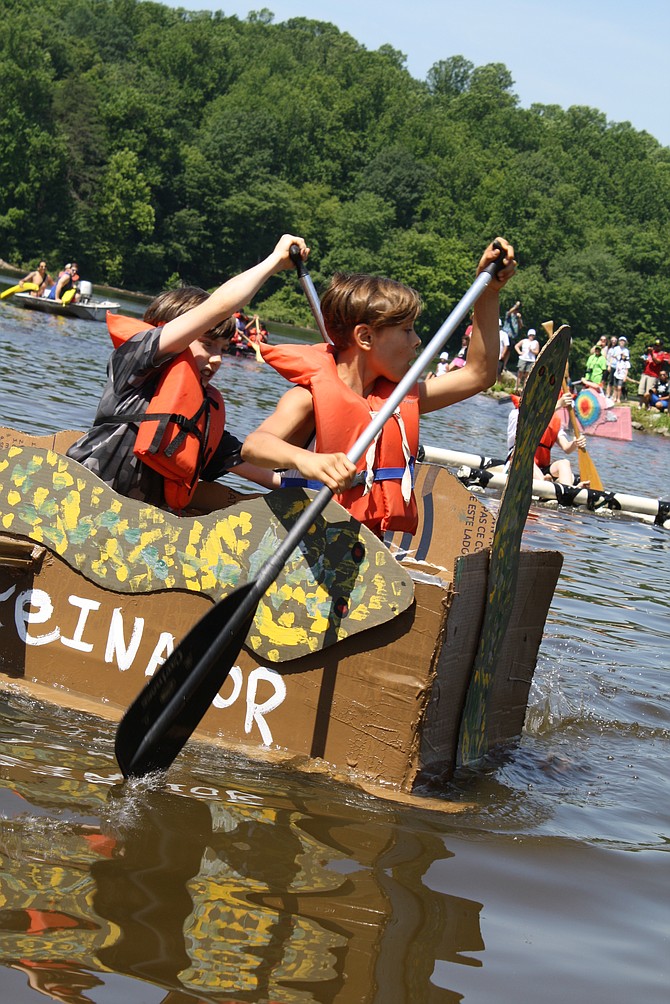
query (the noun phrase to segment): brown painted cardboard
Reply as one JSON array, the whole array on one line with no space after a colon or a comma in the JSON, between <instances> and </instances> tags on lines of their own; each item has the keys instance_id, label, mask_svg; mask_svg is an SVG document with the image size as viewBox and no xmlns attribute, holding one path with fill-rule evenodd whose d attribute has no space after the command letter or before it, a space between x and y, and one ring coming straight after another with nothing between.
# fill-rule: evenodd
<instances>
[{"instance_id":1,"label":"brown painted cardboard","mask_svg":"<svg viewBox=\"0 0 670 1004\"><path fill-rule=\"evenodd\" d=\"M245 648L195 737L238 749L257 759L289 761L300 769L319 769L379 791L410 793L425 771L452 771L463 700L481 627L486 593L488 553L494 521L481 502L443 469L421 464L416 481L421 523L410 554L398 567L414 579L414 602L394 618L344 639L326 650L273 663ZM173 645L205 614L213 599L204 592L178 588L144 592L111 591L104 582L87 576L56 553L48 538L38 543L6 530L0 538L0 673L43 696L117 720ZM500 653L500 674L489 714L494 740L507 740L519 734L543 627L562 559L555 552L522 552L520 580L509 629ZM402 535L393 535L391 545L402 550ZM101 498L115 495L103 487Z\"/></svg>"}]
</instances>

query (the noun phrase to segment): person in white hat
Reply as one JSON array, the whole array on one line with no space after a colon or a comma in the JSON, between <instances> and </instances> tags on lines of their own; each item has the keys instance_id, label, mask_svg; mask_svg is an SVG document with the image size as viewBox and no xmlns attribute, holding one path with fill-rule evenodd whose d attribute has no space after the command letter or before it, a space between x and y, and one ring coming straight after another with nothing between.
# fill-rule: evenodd
<instances>
[{"instance_id":1,"label":"person in white hat","mask_svg":"<svg viewBox=\"0 0 670 1004\"><path fill-rule=\"evenodd\" d=\"M522 393L529 374L535 362L540 351L540 345L534 328L530 328L526 337L517 343L514 347L519 357L516 388L514 393L518 395Z\"/></svg>"},{"instance_id":2,"label":"person in white hat","mask_svg":"<svg viewBox=\"0 0 670 1004\"><path fill-rule=\"evenodd\" d=\"M628 374L631 364L627 338L622 336L618 339L619 355L615 365L614 374L613 400L614 404L619 404L622 399L622 393L628 378Z\"/></svg>"},{"instance_id":3,"label":"person in white hat","mask_svg":"<svg viewBox=\"0 0 670 1004\"><path fill-rule=\"evenodd\" d=\"M436 368L435 375L440 376L448 371L448 363L449 355L447 351L440 353L438 362Z\"/></svg>"}]
</instances>

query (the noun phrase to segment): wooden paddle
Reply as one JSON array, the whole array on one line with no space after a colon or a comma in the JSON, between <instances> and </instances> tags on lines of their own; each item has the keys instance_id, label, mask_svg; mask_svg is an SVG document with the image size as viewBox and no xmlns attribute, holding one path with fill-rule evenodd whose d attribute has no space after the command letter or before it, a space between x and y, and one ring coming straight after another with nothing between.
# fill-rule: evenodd
<instances>
[{"instance_id":1,"label":"wooden paddle","mask_svg":"<svg viewBox=\"0 0 670 1004\"><path fill-rule=\"evenodd\" d=\"M589 482L589 487L599 491L604 488L594 463L585 447L578 449L579 476L581 481ZM579 424L575 414L574 406L568 409L572 428L576 439L583 435L583 430ZM564 329L565 324L555 331L553 321L542 322L542 327L547 333L550 341ZM568 378L568 367L566 362L565 376L562 382L562 394L569 393Z\"/></svg>"},{"instance_id":2,"label":"wooden paddle","mask_svg":"<svg viewBox=\"0 0 670 1004\"><path fill-rule=\"evenodd\" d=\"M300 515L273 555L260 569L256 577L221 600L191 629L127 710L117 729L115 748L116 757L124 776L142 776L152 771L169 767L201 720L229 673L245 640L261 597L277 577L286 561L332 498L333 492L325 485ZM383 407L346 454L353 463L357 462L404 398L503 265L505 252L498 244L499 258L478 275L470 288L393 391Z\"/></svg>"},{"instance_id":3,"label":"wooden paddle","mask_svg":"<svg viewBox=\"0 0 670 1004\"><path fill-rule=\"evenodd\" d=\"M256 358L258 362L263 362L263 358L260 350L259 345L246 335L246 333L240 330L238 333L245 341L248 344L252 347L255 353Z\"/></svg>"},{"instance_id":4,"label":"wooden paddle","mask_svg":"<svg viewBox=\"0 0 670 1004\"><path fill-rule=\"evenodd\" d=\"M0 299L4 300L10 296L18 292L31 291L36 291L40 288L37 284L30 282L25 282L25 283L12 286L0 293Z\"/></svg>"},{"instance_id":5,"label":"wooden paddle","mask_svg":"<svg viewBox=\"0 0 670 1004\"><path fill-rule=\"evenodd\" d=\"M578 448L579 475L581 481L588 482L590 488L598 491L603 490L603 485L593 461L585 447ZM572 428L576 439L584 434L574 412L574 405L568 409ZM562 386L562 393L569 393L568 383L564 380Z\"/></svg>"},{"instance_id":6,"label":"wooden paddle","mask_svg":"<svg viewBox=\"0 0 670 1004\"><path fill-rule=\"evenodd\" d=\"M491 723L495 676L498 654L507 629L515 599L521 539L532 496L534 454L538 443L552 416L558 397L558 390L565 368L570 344L569 329L565 325L544 347L529 374L520 404L515 445L497 519L491 550L487 588L487 599L479 642L462 715L457 756L458 765L467 765L477 761L488 751L490 737L495 730Z\"/></svg>"}]
</instances>

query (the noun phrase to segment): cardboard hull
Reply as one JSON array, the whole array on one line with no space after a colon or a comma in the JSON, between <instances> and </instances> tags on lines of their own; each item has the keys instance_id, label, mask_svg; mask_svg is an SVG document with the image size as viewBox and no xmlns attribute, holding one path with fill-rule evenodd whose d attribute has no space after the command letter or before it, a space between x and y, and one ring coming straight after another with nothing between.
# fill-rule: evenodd
<instances>
[{"instance_id":1,"label":"cardboard hull","mask_svg":"<svg viewBox=\"0 0 670 1004\"><path fill-rule=\"evenodd\" d=\"M453 772L463 704L483 620L493 517L451 474L437 467L421 464L416 484L421 514L418 534L409 542L399 533L387 541L392 549L401 549L400 575L413 580L413 596L388 609L384 621L298 657L271 661L267 647L246 645L194 738L238 749L257 759L289 760L298 767L322 769L362 785L379 785L390 791L410 793L426 775L436 771L447 777ZM165 656L168 637L175 643L208 611L216 595L181 587L135 591L91 576L93 561L75 560L66 549L61 556L41 525L40 538L12 530L10 517L22 504L3 501L0 497L0 672L4 679L45 698L117 720ZM487 713L490 746L519 735L545 621L563 558L556 552L520 552L518 584L509 628L500 649L493 693ZM377 590L366 606L374 608L398 563L390 557L386 572L371 571ZM120 498L96 481L96 497L118 507ZM376 564L389 553L380 541ZM186 517L179 527L189 529L196 517ZM45 442L16 434L19 442ZM67 446L55 439L52 445L64 450ZM153 543L161 531L159 517Z\"/></svg>"}]
</instances>

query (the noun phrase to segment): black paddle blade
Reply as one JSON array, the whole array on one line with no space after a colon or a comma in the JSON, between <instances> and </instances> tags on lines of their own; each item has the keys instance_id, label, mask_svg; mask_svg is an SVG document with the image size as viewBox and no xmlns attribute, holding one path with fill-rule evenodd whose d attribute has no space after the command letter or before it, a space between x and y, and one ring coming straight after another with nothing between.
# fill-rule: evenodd
<instances>
[{"instance_id":1,"label":"black paddle blade","mask_svg":"<svg viewBox=\"0 0 670 1004\"><path fill-rule=\"evenodd\" d=\"M186 635L128 708L117 729L115 744L116 758L125 777L138 777L170 766L201 720L227 677L244 642L254 616L259 598L257 584L253 581L244 585L216 604Z\"/></svg>"}]
</instances>

